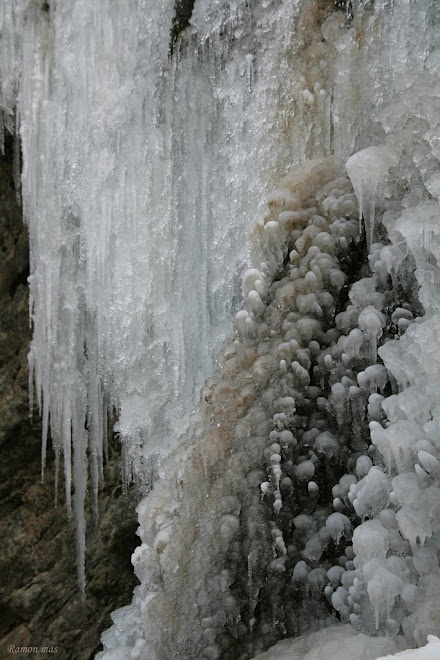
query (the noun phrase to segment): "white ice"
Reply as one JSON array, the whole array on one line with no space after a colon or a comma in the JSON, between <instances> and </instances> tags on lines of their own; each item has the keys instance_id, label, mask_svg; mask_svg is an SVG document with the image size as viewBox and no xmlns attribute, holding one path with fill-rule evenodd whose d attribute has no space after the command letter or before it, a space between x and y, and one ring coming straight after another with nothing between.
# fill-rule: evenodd
<instances>
[{"instance_id":1,"label":"white ice","mask_svg":"<svg viewBox=\"0 0 440 660\"><path fill-rule=\"evenodd\" d=\"M274 635L322 627L301 649L313 659L315 641L327 654L388 653L397 645L420 646L440 630L440 439L440 302L440 215L439 210L440 108L437 2L353 2L353 11L320 13L313 2L196 1L191 21L170 58L169 41L175 2L140 0L52 3L48 13L37 3L15 0L0 6L0 128L19 132L23 155L22 200L30 238L30 309L34 335L29 356L31 392L43 419L43 460L49 436L65 468L67 509L73 508L77 527L80 586L84 592L85 506L88 490L95 501L104 476L108 414L116 410L126 484L133 478L142 493L157 479L152 493L138 508L142 544L132 559L141 581L130 606L113 614L114 626L103 635L106 657L169 658L180 648L216 659L231 636L253 649L272 643ZM298 599L294 616L279 598L289 578ZM326 600L349 627L330 629ZM357 218L365 220L365 252ZM273 618L258 619L267 602ZM245 575L231 576L238 565ZM223 346L215 371L215 353ZM431 639L427 654L439 644Z\"/></svg>"}]
</instances>

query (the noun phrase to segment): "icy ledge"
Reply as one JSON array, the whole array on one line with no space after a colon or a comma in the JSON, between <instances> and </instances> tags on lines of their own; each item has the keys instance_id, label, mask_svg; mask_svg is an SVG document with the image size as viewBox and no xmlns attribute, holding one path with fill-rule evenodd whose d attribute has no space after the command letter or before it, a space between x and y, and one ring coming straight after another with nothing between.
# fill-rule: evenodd
<instances>
[{"instance_id":1,"label":"icy ledge","mask_svg":"<svg viewBox=\"0 0 440 660\"><path fill-rule=\"evenodd\" d=\"M428 642L425 647L393 653L398 649L398 642L389 638L372 638L360 633L356 633L350 625L336 624L325 629L293 639L285 639L278 643L267 651L257 656L258 660L327 660L331 658L336 660L352 660L356 658L362 658L362 660L389 660L394 657L403 660L437 660L440 656L440 639L432 635L428 636ZM380 654L392 652L386 656Z\"/></svg>"},{"instance_id":2,"label":"icy ledge","mask_svg":"<svg viewBox=\"0 0 440 660\"><path fill-rule=\"evenodd\" d=\"M417 649L409 649L393 655L389 655L378 659L379 660L388 660L393 657L397 657L403 660L437 660L440 656L440 639L433 635L428 635L428 642L424 647Z\"/></svg>"}]
</instances>

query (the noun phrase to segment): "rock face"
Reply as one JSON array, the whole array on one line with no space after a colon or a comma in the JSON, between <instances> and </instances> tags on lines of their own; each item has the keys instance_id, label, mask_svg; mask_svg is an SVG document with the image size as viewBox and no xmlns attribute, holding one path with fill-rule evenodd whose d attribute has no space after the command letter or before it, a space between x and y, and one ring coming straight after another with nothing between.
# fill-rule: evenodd
<instances>
[{"instance_id":1,"label":"rock face","mask_svg":"<svg viewBox=\"0 0 440 660\"><path fill-rule=\"evenodd\" d=\"M80 602L76 577L75 536L73 523L67 520L63 494L64 484L60 478L58 508L54 508L54 472L53 457L49 449L45 481L41 484L41 426L37 413L32 423L29 418L27 353L30 339L28 316L28 240L14 186L12 171L12 144L10 139L0 163L0 442L2 456L0 471L0 537L3 541L0 556L0 572L2 579L0 594L0 657L8 657L8 646L57 647L56 658L90 658L98 650L101 631L110 624L109 612L130 601L135 580L129 556L137 543L135 532L134 498L123 496L120 484L118 447L114 440L109 450L109 459L105 473L106 482L100 497L100 522L95 524L90 510L87 516L88 539L86 604ZM48 654L39 653L31 657L44 657Z\"/></svg>"}]
</instances>

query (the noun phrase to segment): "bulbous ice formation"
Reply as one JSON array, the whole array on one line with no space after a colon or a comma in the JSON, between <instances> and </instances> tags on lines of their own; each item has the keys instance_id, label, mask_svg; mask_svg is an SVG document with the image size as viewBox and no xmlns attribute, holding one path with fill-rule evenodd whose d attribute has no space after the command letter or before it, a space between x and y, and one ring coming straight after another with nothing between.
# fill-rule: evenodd
<instances>
[{"instance_id":1,"label":"bulbous ice formation","mask_svg":"<svg viewBox=\"0 0 440 660\"><path fill-rule=\"evenodd\" d=\"M263 223L256 228L254 252L265 260L246 272L243 281L245 308L237 314L237 337L219 356L221 367L204 388L204 401L194 416L184 444L163 467L165 476L139 507L141 549L133 557L134 567L143 584L137 588L133 605L103 639L106 647L138 645L141 657L172 658L176 648L185 649L186 657L232 658L241 653L253 654L271 643L284 630L293 635L305 629L307 615L312 616L307 593L320 594L327 582L326 567L342 555L344 566L350 561L344 551L351 539L352 525L346 514L325 509L320 502L328 490L328 474L341 483L338 493L343 502L351 479L345 484L342 466L351 446L349 419L348 387L356 380L352 368L325 365L326 355L338 359L338 338L346 337L334 328L335 313L343 307L338 280L349 282L355 275L362 250L355 214L343 216L347 200L355 211L355 197L331 160L312 162L302 174L284 178L278 193L272 196ZM347 401L341 413L340 395L334 405L323 396L329 384L341 382ZM255 310L249 294L260 281L265 283L264 310ZM289 200L294 194L300 207L294 223L287 221L282 198ZM332 219L325 212L327 199L338 191L340 214L334 206ZM318 597L312 606L324 622L329 620L329 613ZM365 364L369 353L367 338L358 348L358 364ZM280 266L294 248L295 260ZM341 417L340 426L333 419L336 408Z\"/></svg>"},{"instance_id":2,"label":"bulbous ice formation","mask_svg":"<svg viewBox=\"0 0 440 660\"><path fill-rule=\"evenodd\" d=\"M272 195L264 219L254 232L254 255L263 260L245 273L243 281L244 307L237 315L237 337L219 355L221 370L212 376L204 390L204 397L181 449L164 465L165 476L139 508L140 534L150 569L146 579L143 555L132 557L141 582L132 605L102 639L105 647L130 646L141 649L139 657L172 658L176 648L184 649L185 657L229 658L250 657L284 635L299 635L311 626L327 626L332 622L331 611L358 627L370 626L359 604L367 599L376 610L376 621L392 627L391 611L411 575L388 553L409 550L397 527L399 514L385 517L390 501L389 475L382 469L376 442L369 448L368 414L376 433L385 417L382 405L391 389L389 372L372 354L371 332L378 343L390 341L397 317L392 306L393 292L375 272L364 278L365 244L357 229L356 200L348 182L331 160L312 162L299 174L284 179L278 192ZM251 293L258 282L264 282L264 310L254 308ZM295 194L297 207L294 223L283 209L283 196L289 201ZM414 316L411 292L407 291L407 315ZM328 198L339 200L329 213ZM159 631L162 621L166 622L166 636Z\"/></svg>"},{"instance_id":3,"label":"bulbous ice formation","mask_svg":"<svg viewBox=\"0 0 440 660\"><path fill-rule=\"evenodd\" d=\"M198 410L182 450L167 464L167 480L157 485L140 510L140 536L149 546L163 523L172 530L165 550L155 558L157 581L138 586L133 604L103 638L105 647L137 644L148 656L170 658L178 647L188 657L226 658L251 657L283 635L296 636L313 626L326 628L336 617L361 631L389 640L389 650L378 644L370 657L426 642L427 634L438 633L439 570L438 372L438 245L439 211L431 183L422 184L432 179L435 128L440 122L439 109L420 102L422 92L436 84L428 65L399 101L382 109L380 117L387 147L360 153L348 163L348 171L360 198L357 170L368 190L370 216L368 248L359 233L357 202L349 180L329 162L311 163L309 168L281 182L254 232L254 268L244 276L244 306L237 319L238 337L224 350L221 371L210 379L208 406ZM158 621L167 620L167 640L158 635ZM187 466L180 469L181 491L175 489L175 464ZM225 515L236 521L217 536ZM402 179L420 182L403 194ZM430 146L424 162L419 152L422 139ZM347 643L351 654L362 638ZM161 517L176 502L176 513ZM373 165L374 153L387 161ZM148 601L148 613L140 614L142 603ZM227 511L217 503L228 502ZM190 613L183 605L193 603Z\"/></svg>"}]
</instances>

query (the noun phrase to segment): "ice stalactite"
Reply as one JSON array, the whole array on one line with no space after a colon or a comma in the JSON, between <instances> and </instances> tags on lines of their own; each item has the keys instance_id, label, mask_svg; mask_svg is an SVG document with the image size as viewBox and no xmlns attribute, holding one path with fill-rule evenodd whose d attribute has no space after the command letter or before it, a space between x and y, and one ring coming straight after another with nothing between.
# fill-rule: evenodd
<instances>
[{"instance_id":1,"label":"ice stalactite","mask_svg":"<svg viewBox=\"0 0 440 660\"><path fill-rule=\"evenodd\" d=\"M384 146L370 147L358 152L349 158L346 164L346 168L349 176L353 184L354 190L359 201L359 213L360 223L364 218L365 224L365 231L369 250L374 241L375 227L375 212L376 200L384 194L379 187L386 179L388 173L391 166L397 164L397 159L391 148Z\"/></svg>"}]
</instances>

